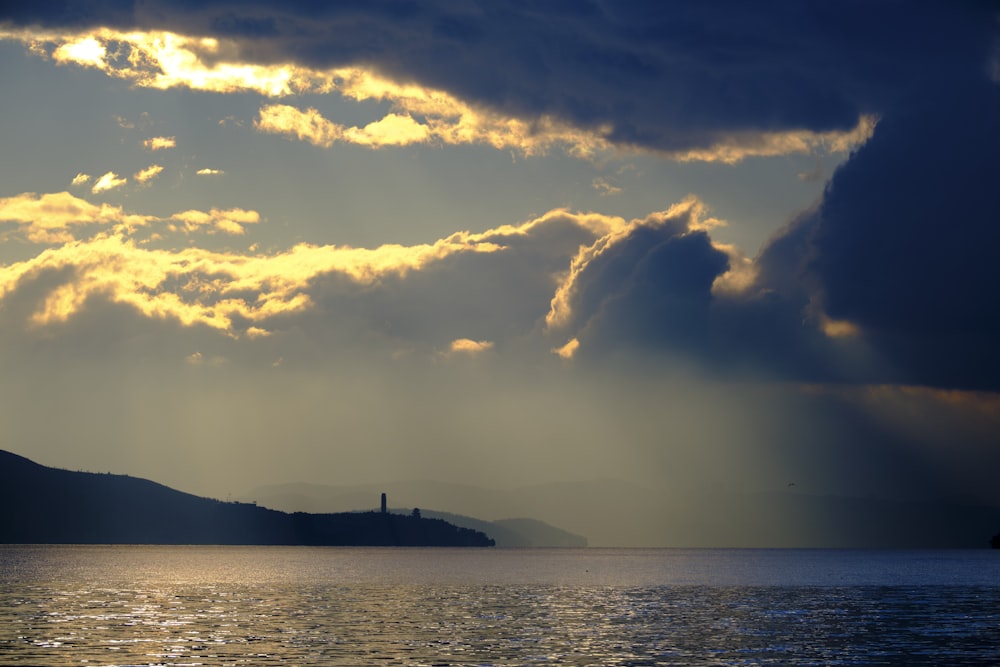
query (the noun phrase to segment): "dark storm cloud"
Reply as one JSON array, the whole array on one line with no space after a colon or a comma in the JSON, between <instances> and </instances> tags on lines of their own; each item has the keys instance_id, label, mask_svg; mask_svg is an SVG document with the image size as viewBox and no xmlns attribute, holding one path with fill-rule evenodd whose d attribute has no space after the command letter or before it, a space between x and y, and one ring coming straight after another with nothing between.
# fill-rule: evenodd
<instances>
[{"instance_id":1,"label":"dark storm cloud","mask_svg":"<svg viewBox=\"0 0 1000 667\"><path fill-rule=\"evenodd\" d=\"M295 61L318 66L368 64L396 77L447 90L463 98L525 117L553 115L585 127L610 129L609 138L621 144L676 150L709 146L738 131L843 130L853 127L861 113L881 113L913 88L934 85L971 65L984 69L996 27L989 3L901 2L849 0L805 3L791 0L749 3L720 0L709 2L410 2L379 0L368 2L194 2L155 0L136 4L43 2L8 5L0 16L18 23L69 26L109 24L240 38L245 56L256 60Z\"/></svg>"},{"instance_id":2,"label":"dark storm cloud","mask_svg":"<svg viewBox=\"0 0 1000 667\"><path fill-rule=\"evenodd\" d=\"M731 259L711 242L708 232L689 228L687 218L677 218L660 227L636 226L625 239L609 247L579 273L570 306L574 317L568 326L581 343L580 356L586 361L625 351L644 355L660 353L691 359L707 369L724 374L747 371L796 380L819 381L834 379L836 345L820 330L817 318L809 315L811 290L805 277L815 224L813 212L805 214L774 240L757 261L757 277L749 289L732 292L712 289L731 267Z\"/></svg>"},{"instance_id":3,"label":"dark storm cloud","mask_svg":"<svg viewBox=\"0 0 1000 667\"><path fill-rule=\"evenodd\" d=\"M1000 206L1000 88L983 77L952 82L885 113L872 138L836 171L817 207L798 216L767 245L755 262L756 279L750 288L734 294L710 289L728 266L705 240L687 233L684 253L667 256L662 240L637 235L613 248L578 280L577 304L587 320L580 326L581 353L633 346L688 353L714 369L750 368L795 380L914 384L997 391L1000 387L1000 358L994 342L1000 339L1000 314L995 301L1000 289L1000 227L997 223ZM844 322L839 333L829 323Z\"/></svg>"},{"instance_id":4,"label":"dark storm cloud","mask_svg":"<svg viewBox=\"0 0 1000 667\"><path fill-rule=\"evenodd\" d=\"M1000 337L1000 310L996 306L1000 288L1000 265L997 261L1000 237L1000 88L987 82L960 81L886 115L872 139L835 174L825 194L815 239L815 268L821 283L823 307L831 317L849 320L861 326L874 346L898 367L903 380L990 389L1000 388L1000 357L994 344Z\"/></svg>"},{"instance_id":5,"label":"dark storm cloud","mask_svg":"<svg viewBox=\"0 0 1000 667\"><path fill-rule=\"evenodd\" d=\"M713 281L728 268L728 257L712 246L708 234L702 231L680 234L668 226L657 228L640 226L612 252L603 254L591 263L579 281L580 291L573 310L588 323L584 334L588 341L604 346L623 342L665 345L676 350L686 350L698 345L708 332L708 315Z\"/></svg>"}]
</instances>

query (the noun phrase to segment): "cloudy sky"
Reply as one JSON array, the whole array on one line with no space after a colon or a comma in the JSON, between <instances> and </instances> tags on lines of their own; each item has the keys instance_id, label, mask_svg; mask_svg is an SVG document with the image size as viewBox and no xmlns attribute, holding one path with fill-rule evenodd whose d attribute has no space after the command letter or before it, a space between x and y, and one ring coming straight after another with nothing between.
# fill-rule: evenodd
<instances>
[{"instance_id":1,"label":"cloudy sky","mask_svg":"<svg viewBox=\"0 0 1000 667\"><path fill-rule=\"evenodd\" d=\"M0 18L0 408L4 448L52 466L127 473L218 498L273 481L342 484L424 479L500 488L597 479L626 481L704 509L698 501L719 491L970 500L1000 505L1000 263L1000 12L992 2L797 1L714 2L214 1L152 0L145 2L7 3Z\"/></svg>"}]
</instances>

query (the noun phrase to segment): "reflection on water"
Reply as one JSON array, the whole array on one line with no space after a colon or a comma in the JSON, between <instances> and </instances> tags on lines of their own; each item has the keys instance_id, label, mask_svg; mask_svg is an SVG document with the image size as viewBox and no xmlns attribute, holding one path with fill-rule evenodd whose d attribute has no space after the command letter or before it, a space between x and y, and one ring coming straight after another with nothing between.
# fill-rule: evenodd
<instances>
[{"instance_id":1,"label":"reflection on water","mask_svg":"<svg viewBox=\"0 0 1000 667\"><path fill-rule=\"evenodd\" d=\"M995 665L1000 654L1000 558L989 552L915 553L605 551L601 550L412 550L158 547L0 547L0 664L91 665L859 665ZM874 570L883 581L874 583L861 569Z\"/></svg>"}]
</instances>

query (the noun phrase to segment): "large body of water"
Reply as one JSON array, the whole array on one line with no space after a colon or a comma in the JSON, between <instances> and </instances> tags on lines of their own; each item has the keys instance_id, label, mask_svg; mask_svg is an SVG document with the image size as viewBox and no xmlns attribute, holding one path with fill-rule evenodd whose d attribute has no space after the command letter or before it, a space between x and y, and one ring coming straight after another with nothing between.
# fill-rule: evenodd
<instances>
[{"instance_id":1,"label":"large body of water","mask_svg":"<svg viewBox=\"0 0 1000 667\"><path fill-rule=\"evenodd\" d=\"M0 665L633 665L1000 665L1000 551L673 550L601 549L397 549L273 547L0 546Z\"/></svg>"}]
</instances>

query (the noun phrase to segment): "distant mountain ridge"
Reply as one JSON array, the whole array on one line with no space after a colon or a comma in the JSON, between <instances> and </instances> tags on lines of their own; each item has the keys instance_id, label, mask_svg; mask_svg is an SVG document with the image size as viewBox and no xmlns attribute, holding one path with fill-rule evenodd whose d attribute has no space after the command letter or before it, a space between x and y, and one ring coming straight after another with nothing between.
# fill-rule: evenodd
<instances>
[{"instance_id":1,"label":"distant mountain ridge","mask_svg":"<svg viewBox=\"0 0 1000 667\"><path fill-rule=\"evenodd\" d=\"M378 512L313 514L299 512L290 514L246 503L234 503L193 496L148 480L123 475L76 472L43 466L18 455L0 449L0 543L165 544L241 544L369 546L493 546L493 540L479 531L453 525L441 519Z\"/></svg>"},{"instance_id":2,"label":"distant mountain ridge","mask_svg":"<svg viewBox=\"0 0 1000 667\"><path fill-rule=\"evenodd\" d=\"M442 519L455 525L478 530L491 536L495 541L497 546L508 547L585 547L589 544L585 537L557 528L537 519L523 518L515 518L486 521L446 512L434 511L422 511L423 516Z\"/></svg>"}]
</instances>

